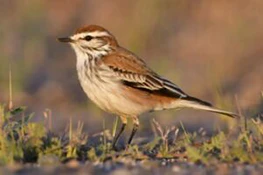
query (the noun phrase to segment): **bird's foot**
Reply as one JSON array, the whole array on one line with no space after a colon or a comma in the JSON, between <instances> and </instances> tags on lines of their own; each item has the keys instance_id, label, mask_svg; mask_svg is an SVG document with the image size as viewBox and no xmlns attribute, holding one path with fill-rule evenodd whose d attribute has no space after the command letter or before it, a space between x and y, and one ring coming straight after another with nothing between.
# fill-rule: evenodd
<instances>
[{"instance_id":1,"label":"bird's foot","mask_svg":"<svg viewBox=\"0 0 263 175\"><path fill-rule=\"evenodd\" d=\"M118 145L119 146L115 145L112 145L112 150L117 151L115 152L119 152L125 150L125 146L121 145L122 146Z\"/></svg>"}]
</instances>

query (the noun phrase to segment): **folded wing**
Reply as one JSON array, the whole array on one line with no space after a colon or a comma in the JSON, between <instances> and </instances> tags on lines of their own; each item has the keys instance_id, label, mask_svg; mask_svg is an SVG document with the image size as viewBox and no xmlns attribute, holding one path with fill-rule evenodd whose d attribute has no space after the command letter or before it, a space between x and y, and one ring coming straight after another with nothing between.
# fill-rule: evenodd
<instances>
[{"instance_id":1,"label":"folded wing","mask_svg":"<svg viewBox=\"0 0 263 175\"><path fill-rule=\"evenodd\" d=\"M165 79L160 76L147 67L144 61L130 53L127 54L127 50L125 54L112 54L108 56L103 57L100 64L107 65L105 66L117 76L122 83L130 87L135 88L146 91L150 93L153 93L171 97L180 98L186 98L187 96L178 86L168 80Z\"/></svg>"}]
</instances>

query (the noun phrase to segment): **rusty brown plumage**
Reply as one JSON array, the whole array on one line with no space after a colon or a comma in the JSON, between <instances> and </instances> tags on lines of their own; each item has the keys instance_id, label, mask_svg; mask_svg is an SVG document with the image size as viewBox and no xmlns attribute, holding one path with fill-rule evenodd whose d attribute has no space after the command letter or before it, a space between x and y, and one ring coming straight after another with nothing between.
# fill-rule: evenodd
<instances>
[{"instance_id":1,"label":"rusty brown plumage","mask_svg":"<svg viewBox=\"0 0 263 175\"><path fill-rule=\"evenodd\" d=\"M86 26L78 28L75 32L75 34L77 34L87 32L102 31L100 32L104 31L108 31L106 29L100 26L96 25L86 25Z\"/></svg>"}]
</instances>

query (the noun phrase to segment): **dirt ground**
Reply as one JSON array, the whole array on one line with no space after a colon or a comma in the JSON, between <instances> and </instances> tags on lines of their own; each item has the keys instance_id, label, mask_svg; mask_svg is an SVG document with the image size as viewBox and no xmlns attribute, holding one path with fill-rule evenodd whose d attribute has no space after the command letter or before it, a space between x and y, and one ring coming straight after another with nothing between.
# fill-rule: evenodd
<instances>
[{"instance_id":1,"label":"dirt ground","mask_svg":"<svg viewBox=\"0 0 263 175\"><path fill-rule=\"evenodd\" d=\"M55 165L45 165L41 166L36 164L16 165L7 166L0 169L1 174L28 174L26 175L35 174L55 174L53 175L62 174L102 174L123 175L138 174L142 174L146 175L151 174L159 175L160 174L164 175L175 174L219 174L217 175L226 174L236 175L241 174L249 174L258 175L262 174L263 170L263 164L250 165L242 164L226 164L222 163L217 165L207 166L200 164L184 162L177 162L173 159L167 159L165 160L155 160L139 161L125 160L117 162L114 162L110 160L103 163L95 163L87 162L83 163L73 160L66 163L66 164L54 166Z\"/></svg>"}]
</instances>

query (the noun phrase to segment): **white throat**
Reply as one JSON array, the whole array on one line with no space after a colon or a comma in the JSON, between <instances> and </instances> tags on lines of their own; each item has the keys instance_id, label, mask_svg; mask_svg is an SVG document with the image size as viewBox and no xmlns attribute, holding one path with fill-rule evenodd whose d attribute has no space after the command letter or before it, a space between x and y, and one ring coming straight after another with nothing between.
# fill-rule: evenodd
<instances>
[{"instance_id":1,"label":"white throat","mask_svg":"<svg viewBox=\"0 0 263 175\"><path fill-rule=\"evenodd\" d=\"M110 49L111 48L107 45L102 46L100 49L94 50L96 49L92 50L88 50L88 49L84 51L82 48L74 44L71 44L71 47L72 45L74 51L75 51L77 59L77 69L78 69L84 65L85 61L90 59L101 58L103 56L107 55L109 53Z\"/></svg>"}]
</instances>

